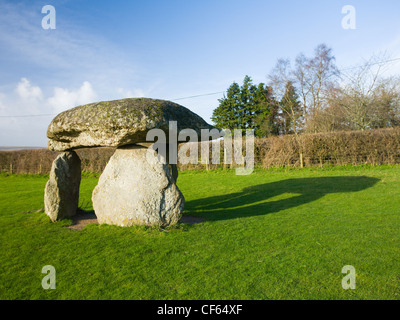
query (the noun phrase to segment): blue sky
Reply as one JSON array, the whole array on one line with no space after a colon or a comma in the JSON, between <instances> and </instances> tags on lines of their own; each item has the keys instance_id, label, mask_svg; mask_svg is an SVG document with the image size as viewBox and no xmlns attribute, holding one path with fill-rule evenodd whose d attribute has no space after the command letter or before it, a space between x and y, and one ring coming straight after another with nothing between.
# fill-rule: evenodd
<instances>
[{"instance_id":1,"label":"blue sky","mask_svg":"<svg viewBox=\"0 0 400 320\"><path fill-rule=\"evenodd\" d=\"M386 52L392 59L400 56L400 0L367 1L341 0L319 1L217 0L187 1L88 1L65 0L53 1L0 1L0 145L47 146L46 129L54 114L75 106L89 102L141 96L171 100L196 95L225 91L233 81L241 83L245 75L250 75L255 83L268 82L267 76L279 58L292 58L302 52L309 56L318 44L325 43L332 48L339 68L351 67L376 54ZM209 122L212 113L223 93L176 101L197 113ZM44 30L41 25L43 6L50 4L56 9L56 30ZM356 30L346 30L341 27L343 5L352 5L356 10ZM389 74L400 74L400 60L390 65ZM5 117L17 115L35 115L50 114L38 117Z\"/></svg>"}]
</instances>

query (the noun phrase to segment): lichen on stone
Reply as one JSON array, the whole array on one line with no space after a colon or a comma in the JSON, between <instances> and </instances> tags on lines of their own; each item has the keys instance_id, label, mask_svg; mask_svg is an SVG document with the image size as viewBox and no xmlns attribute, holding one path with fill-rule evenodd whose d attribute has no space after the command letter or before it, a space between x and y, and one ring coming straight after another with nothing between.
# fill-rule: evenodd
<instances>
[{"instance_id":1,"label":"lichen on stone","mask_svg":"<svg viewBox=\"0 0 400 320\"><path fill-rule=\"evenodd\" d=\"M50 140L49 147L51 150L60 151L77 148L100 146L107 146L112 147L143 142L145 142L146 133L153 128L162 128L168 136L168 121L176 121L178 126L178 131L187 128L193 129L198 133L202 129L213 129L214 127L208 124L199 116L188 109L178 104L165 100L145 98L127 98L118 100L97 102L75 107L57 115L50 124L47 131L47 135ZM97 134L100 132L104 133L101 135Z\"/></svg>"}]
</instances>

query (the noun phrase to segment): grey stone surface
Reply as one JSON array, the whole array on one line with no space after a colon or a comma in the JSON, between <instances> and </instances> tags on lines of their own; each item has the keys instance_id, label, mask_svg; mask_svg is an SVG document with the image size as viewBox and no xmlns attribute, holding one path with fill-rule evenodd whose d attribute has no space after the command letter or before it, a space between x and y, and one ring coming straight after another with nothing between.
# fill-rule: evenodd
<instances>
[{"instance_id":1,"label":"grey stone surface","mask_svg":"<svg viewBox=\"0 0 400 320\"><path fill-rule=\"evenodd\" d=\"M148 149L142 146L131 145L118 148L110 159L99 180L98 184L93 191L92 200L94 210L100 224L109 224L121 226L143 225L154 226L166 226L177 223L181 217L184 205L184 198L177 186L167 164L163 164L154 157L147 158Z\"/></svg>"},{"instance_id":2,"label":"grey stone surface","mask_svg":"<svg viewBox=\"0 0 400 320\"><path fill-rule=\"evenodd\" d=\"M46 183L44 200L45 208L45 212L53 222L68 217L75 215L78 207L79 197L79 189L81 178L81 161L77 154L73 151L61 153L53 162L48 182Z\"/></svg>"},{"instance_id":3,"label":"grey stone surface","mask_svg":"<svg viewBox=\"0 0 400 320\"><path fill-rule=\"evenodd\" d=\"M48 146L50 150L61 151L77 148L102 146L115 147L146 142L146 135L149 130L156 128L162 129L166 134L168 140L169 128L169 121L177 121L177 131L188 128L195 130L198 134L199 141L201 129L213 129L214 127L208 124L199 116L183 106L169 101L145 98L131 98L118 100L98 102L76 107L58 114L49 125L47 132L49 142Z\"/></svg>"},{"instance_id":4,"label":"grey stone surface","mask_svg":"<svg viewBox=\"0 0 400 320\"><path fill-rule=\"evenodd\" d=\"M172 177L174 182L176 183L177 181L178 176L178 172L177 165L175 164L169 164L168 166Z\"/></svg>"}]
</instances>

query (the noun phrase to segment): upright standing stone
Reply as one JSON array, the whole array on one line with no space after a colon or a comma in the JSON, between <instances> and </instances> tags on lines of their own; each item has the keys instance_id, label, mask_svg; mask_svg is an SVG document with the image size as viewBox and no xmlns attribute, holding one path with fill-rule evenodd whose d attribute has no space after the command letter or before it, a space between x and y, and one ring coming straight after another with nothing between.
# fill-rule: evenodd
<instances>
[{"instance_id":1,"label":"upright standing stone","mask_svg":"<svg viewBox=\"0 0 400 320\"><path fill-rule=\"evenodd\" d=\"M177 223L181 217L184 205L184 198L176 185L168 166L153 158L154 161L148 161L147 154L148 148L141 146L131 145L118 148L110 160L99 179L99 183L95 188L92 196L93 208L100 224L109 224L121 226L143 225L154 226L165 226Z\"/></svg>"},{"instance_id":2,"label":"upright standing stone","mask_svg":"<svg viewBox=\"0 0 400 320\"><path fill-rule=\"evenodd\" d=\"M178 174L179 174L178 172L177 165L175 164L169 164L168 166L174 182L177 183Z\"/></svg>"},{"instance_id":3,"label":"upright standing stone","mask_svg":"<svg viewBox=\"0 0 400 320\"><path fill-rule=\"evenodd\" d=\"M79 189L81 178L81 161L77 154L73 151L68 151L60 154L54 161L51 169L49 181L46 183L44 201L46 214L48 215L53 222L68 217L75 215L78 207L79 197Z\"/></svg>"}]
</instances>

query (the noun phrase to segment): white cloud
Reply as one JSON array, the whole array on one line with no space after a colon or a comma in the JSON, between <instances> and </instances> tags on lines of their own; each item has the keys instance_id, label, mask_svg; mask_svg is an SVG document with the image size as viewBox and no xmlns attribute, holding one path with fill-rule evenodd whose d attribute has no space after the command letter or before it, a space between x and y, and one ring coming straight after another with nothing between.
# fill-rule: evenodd
<instances>
[{"instance_id":1,"label":"white cloud","mask_svg":"<svg viewBox=\"0 0 400 320\"><path fill-rule=\"evenodd\" d=\"M50 106L51 106L55 113L59 113L60 112L76 106L96 101L97 95L89 81L84 81L82 85L79 89L75 90L70 90L63 88L58 87L54 88L54 95L46 100Z\"/></svg>"},{"instance_id":2,"label":"white cloud","mask_svg":"<svg viewBox=\"0 0 400 320\"><path fill-rule=\"evenodd\" d=\"M22 78L18 84L15 90L19 97L27 101L31 100L36 101L40 100L43 98L42 94L42 90L37 86L32 86L29 80L25 78Z\"/></svg>"},{"instance_id":3,"label":"white cloud","mask_svg":"<svg viewBox=\"0 0 400 320\"><path fill-rule=\"evenodd\" d=\"M55 114L75 106L84 104L96 101L97 95L90 82L84 81L80 87L76 89L54 87L52 95L45 95L40 87L31 83L27 78L23 78L14 86L14 90L10 90L7 94L0 92L0 126L2 129L0 132L0 145L17 145L24 146L28 145L39 146L46 146L47 143L46 132L48 126Z\"/></svg>"},{"instance_id":4,"label":"white cloud","mask_svg":"<svg viewBox=\"0 0 400 320\"><path fill-rule=\"evenodd\" d=\"M24 146L28 145L37 146L46 146L46 130L50 117L26 117L26 115L31 115L49 113L48 108L44 100L42 91L40 87L32 84L27 78L21 78L19 82L11 90L7 90L8 94L0 93L0 113L1 111L0 126L2 129L0 135L0 145L17 145Z\"/></svg>"},{"instance_id":5,"label":"white cloud","mask_svg":"<svg viewBox=\"0 0 400 320\"><path fill-rule=\"evenodd\" d=\"M133 89L133 91L129 90L124 90L123 88L119 88L118 87L117 92L121 99L124 98L133 98L144 97L146 96L145 92L141 89Z\"/></svg>"}]
</instances>

